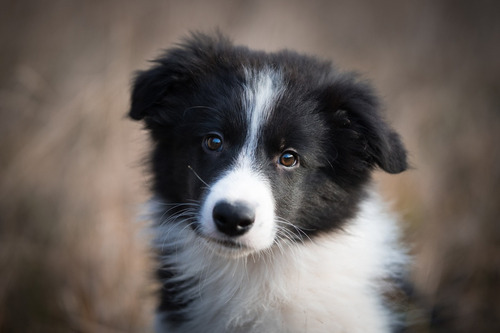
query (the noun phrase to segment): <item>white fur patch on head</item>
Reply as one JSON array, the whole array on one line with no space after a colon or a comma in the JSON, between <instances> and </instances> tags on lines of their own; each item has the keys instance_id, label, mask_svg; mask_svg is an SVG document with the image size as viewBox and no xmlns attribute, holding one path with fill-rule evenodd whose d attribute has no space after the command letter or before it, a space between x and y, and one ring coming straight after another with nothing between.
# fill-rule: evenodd
<instances>
[{"instance_id":1,"label":"white fur patch on head","mask_svg":"<svg viewBox=\"0 0 500 333\"><path fill-rule=\"evenodd\" d=\"M208 241L209 246L221 248L224 252L224 245L219 242L229 241L236 242L240 249L228 248L227 251L234 255L241 255L259 251L268 248L273 244L276 232L274 206L274 200L268 180L257 170L255 158L261 132L269 117L277 100L282 93L281 78L279 74L269 69L265 69L261 71L253 71L245 68L246 83L243 98L244 111L247 117L247 129L245 143L240 152L233 167L211 186L208 194L202 205L200 216L200 232ZM213 218L213 212L215 205L220 202L225 202L231 204L241 202L255 209L255 220L249 231L238 237L230 237L218 231Z\"/></svg>"},{"instance_id":2,"label":"white fur patch on head","mask_svg":"<svg viewBox=\"0 0 500 333\"><path fill-rule=\"evenodd\" d=\"M245 69L245 74L247 82L244 93L243 100L244 110L246 113L249 126L247 130L247 140L241 156L249 155L253 155L258 147L258 142L262 128L266 124L277 101L282 94L284 89L281 76L278 72L266 68L260 71Z\"/></svg>"}]
</instances>

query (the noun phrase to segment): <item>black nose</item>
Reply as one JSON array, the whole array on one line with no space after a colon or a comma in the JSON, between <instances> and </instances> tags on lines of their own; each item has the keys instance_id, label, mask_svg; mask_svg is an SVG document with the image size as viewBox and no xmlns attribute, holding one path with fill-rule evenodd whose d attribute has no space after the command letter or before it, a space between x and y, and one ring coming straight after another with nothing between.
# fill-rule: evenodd
<instances>
[{"instance_id":1,"label":"black nose","mask_svg":"<svg viewBox=\"0 0 500 333\"><path fill-rule=\"evenodd\" d=\"M213 219L216 226L219 231L229 236L240 236L249 230L252 226L255 220L255 209L248 204L243 202L239 202L231 203L223 201L218 201L213 210Z\"/></svg>"}]
</instances>

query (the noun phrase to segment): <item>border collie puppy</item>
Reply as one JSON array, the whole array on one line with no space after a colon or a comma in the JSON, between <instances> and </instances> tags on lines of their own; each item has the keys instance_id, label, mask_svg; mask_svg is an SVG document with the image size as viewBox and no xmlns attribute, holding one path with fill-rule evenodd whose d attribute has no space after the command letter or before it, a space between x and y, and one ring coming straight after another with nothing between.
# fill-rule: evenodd
<instances>
[{"instance_id":1,"label":"border collie puppy","mask_svg":"<svg viewBox=\"0 0 500 333\"><path fill-rule=\"evenodd\" d=\"M330 63L289 51L266 53L234 45L222 35L194 34L156 60L152 68L138 73L133 86L130 115L132 119L144 121L153 143L151 158L155 246L160 258L159 278L162 284L157 320L158 332L389 332L397 320L384 297L404 266L406 257L397 244L398 233L395 222L371 186L371 172L378 167L389 173L398 173L407 169L406 152L398 136L383 119L372 89L353 74L338 72Z\"/></svg>"}]
</instances>

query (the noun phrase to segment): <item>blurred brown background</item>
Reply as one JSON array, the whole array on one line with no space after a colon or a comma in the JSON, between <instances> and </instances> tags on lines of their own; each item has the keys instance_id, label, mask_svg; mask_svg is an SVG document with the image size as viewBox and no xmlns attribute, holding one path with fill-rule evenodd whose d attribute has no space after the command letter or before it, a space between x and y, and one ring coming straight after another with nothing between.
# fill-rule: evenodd
<instances>
[{"instance_id":1,"label":"blurred brown background","mask_svg":"<svg viewBox=\"0 0 500 333\"><path fill-rule=\"evenodd\" d=\"M400 176L377 175L383 190L403 219L402 225L415 255L413 278L423 307L434 311L410 311L416 332L500 332L500 78L500 6L498 1L347 1L159 1L87 1L65 0L41 1L0 1L0 332L147 332L150 328L152 308L150 270L142 225L135 219L140 203L147 199L146 177L141 162L148 142L140 126L125 118L132 71L149 66L147 62L190 30L212 31L218 26L238 43L268 50L290 48L332 59L339 67L358 70L373 81L384 100L389 118L402 135L410 152L413 169Z\"/></svg>"}]
</instances>

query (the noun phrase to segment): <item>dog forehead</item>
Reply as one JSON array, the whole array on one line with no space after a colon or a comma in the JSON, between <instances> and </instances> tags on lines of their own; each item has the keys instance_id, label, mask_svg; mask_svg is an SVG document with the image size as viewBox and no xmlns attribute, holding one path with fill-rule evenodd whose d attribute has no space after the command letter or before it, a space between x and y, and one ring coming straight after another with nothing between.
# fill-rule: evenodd
<instances>
[{"instance_id":1,"label":"dog forehead","mask_svg":"<svg viewBox=\"0 0 500 333\"><path fill-rule=\"evenodd\" d=\"M281 73L275 70L269 68L255 69L245 68L244 71L246 81L244 87L242 99L243 111L245 113L247 122L247 142L246 146L247 150L255 150L257 146L260 135L264 127L271 117L277 103L283 94L285 88L284 87Z\"/></svg>"}]
</instances>

